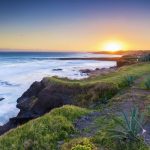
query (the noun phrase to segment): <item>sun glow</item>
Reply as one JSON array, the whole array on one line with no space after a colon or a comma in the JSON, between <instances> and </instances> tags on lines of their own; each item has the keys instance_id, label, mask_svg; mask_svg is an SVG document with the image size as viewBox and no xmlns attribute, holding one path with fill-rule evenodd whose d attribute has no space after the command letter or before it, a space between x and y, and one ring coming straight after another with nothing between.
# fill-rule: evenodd
<instances>
[{"instance_id":1,"label":"sun glow","mask_svg":"<svg viewBox=\"0 0 150 150\"><path fill-rule=\"evenodd\" d=\"M110 43L105 43L104 46L104 50L107 51L115 52L116 51L123 50L124 48L123 44L119 42L108 42Z\"/></svg>"}]
</instances>

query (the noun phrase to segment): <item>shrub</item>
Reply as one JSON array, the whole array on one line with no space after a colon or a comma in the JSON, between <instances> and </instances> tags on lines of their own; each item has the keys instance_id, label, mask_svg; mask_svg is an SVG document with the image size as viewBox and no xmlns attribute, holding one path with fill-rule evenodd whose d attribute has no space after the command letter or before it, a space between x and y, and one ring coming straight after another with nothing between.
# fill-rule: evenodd
<instances>
[{"instance_id":1,"label":"shrub","mask_svg":"<svg viewBox=\"0 0 150 150\"><path fill-rule=\"evenodd\" d=\"M131 86L133 83L135 79L135 77L128 75L124 77L124 85L127 86Z\"/></svg>"},{"instance_id":2,"label":"shrub","mask_svg":"<svg viewBox=\"0 0 150 150\"><path fill-rule=\"evenodd\" d=\"M86 138L76 138L72 140L71 140L68 142L62 145L61 150L97 150L96 146L92 143L90 139Z\"/></svg>"},{"instance_id":3,"label":"shrub","mask_svg":"<svg viewBox=\"0 0 150 150\"><path fill-rule=\"evenodd\" d=\"M103 83L98 83L91 86L84 90L85 91L81 94L77 96L79 97L76 98L80 105L86 105L84 106L92 104L95 102L99 102L103 104L107 103L109 99L113 96L118 92L118 88L115 84L111 83L105 83L101 82Z\"/></svg>"},{"instance_id":4,"label":"shrub","mask_svg":"<svg viewBox=\"0 0 150 150\"><path fill-rule=\"evenodd\" d=\"M88 113L89 112L91 112L89 110L75 106L71 105L65 105L62 107L53 109L50 113L51 115L58 116L58 115L61 116L65 117L70 121L76 120L74 119L77 118Z\"/></svg>"}]
</instances>

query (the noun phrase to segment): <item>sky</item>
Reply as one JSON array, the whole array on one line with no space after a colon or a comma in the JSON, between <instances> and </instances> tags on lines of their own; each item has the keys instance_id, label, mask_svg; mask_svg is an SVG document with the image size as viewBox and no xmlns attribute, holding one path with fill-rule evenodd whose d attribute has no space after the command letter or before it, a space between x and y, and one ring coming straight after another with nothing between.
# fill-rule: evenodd
<instances>
[{"instance_id":1,"label":"sky","mask_svg":"<svg viewBox=\"0 0 150 150\"><path fill-rule=\"evenodd\" d=\"M52 51L97 51L104 50L106 46L108 47L110 43L115 43L120 44L122 49L127 50L139 50L141 49L146 50L150 50L150 0L0 0L0 50L28 50L43 51L47 50Z\"/></svg>"}]
</instances>

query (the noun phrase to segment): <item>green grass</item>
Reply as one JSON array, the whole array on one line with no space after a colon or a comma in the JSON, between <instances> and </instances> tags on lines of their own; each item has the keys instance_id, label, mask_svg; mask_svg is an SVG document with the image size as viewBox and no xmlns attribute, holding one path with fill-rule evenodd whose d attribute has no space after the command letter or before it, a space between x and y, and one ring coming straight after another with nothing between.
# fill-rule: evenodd
<instances>
[{"instance_id":1,"label":"green grass","mask_svg":"<svg viewBox=\"0 0 150 150\"><path fill-rule=\"evenodd\" d=\"M74 121L79 117L88 113L90 112L86 109L67 105L60 108L57 108L53 110L49 113L37 119L31 121L15 129L0 137L0 150L22 150L26 149L39 150L56 150L57 148L57 142L68 138L70 134L74 133L75 131L73 124Z\"/></svg>"}]
</instances>

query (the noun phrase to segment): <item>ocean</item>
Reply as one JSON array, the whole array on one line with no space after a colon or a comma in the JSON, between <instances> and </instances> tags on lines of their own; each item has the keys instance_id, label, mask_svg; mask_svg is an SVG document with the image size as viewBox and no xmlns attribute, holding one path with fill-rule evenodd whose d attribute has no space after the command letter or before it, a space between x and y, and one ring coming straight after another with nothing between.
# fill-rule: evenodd
<instances>
[{"instance_id":1,"label":"ocean","mask_svg":"<svg viewBox=\"0 0 150 150\"><path fill-rule=\"evenodd\" d=\"M0 99L4 97L4 99L0 101L0 125L1 125L7 122L10 117L12 117L16 116L19 110L16 107L16 101L29 87L34 81L40 81L43 77L48 76L53 76L66 77L70 79L77 79L88 78L87 74L82 73L78 70L82 69L86 69L107 68L115 66L116 66L116 62L114 61L107 61L85 60L60 60L57 58L77 58L100 57L117 57L118 55L101 54L85 53L58 52L0 52Z\"/></svg>"}]
</instances>

